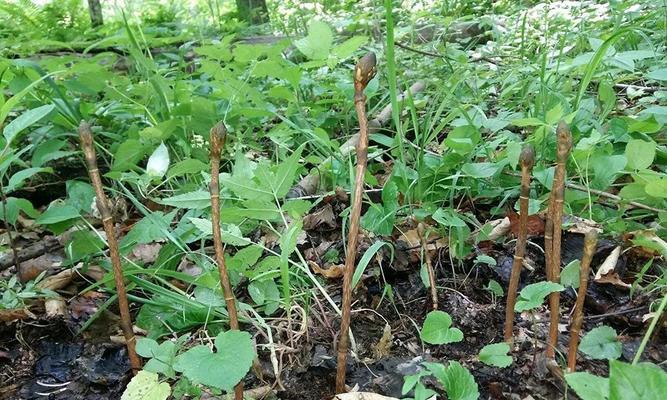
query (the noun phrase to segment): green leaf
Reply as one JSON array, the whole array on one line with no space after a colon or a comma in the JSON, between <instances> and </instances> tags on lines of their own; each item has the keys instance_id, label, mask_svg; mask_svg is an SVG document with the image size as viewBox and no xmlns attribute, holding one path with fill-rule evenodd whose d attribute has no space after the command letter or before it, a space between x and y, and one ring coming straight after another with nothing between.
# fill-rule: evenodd
<instances>
[{"instance_id":1,"label":"green leaf","mask_svg":"<svg viewBox=\"0 0 667 400\"><path fill-rule=\"evenodd\" d=\"M276 198L283 198L287 193L291 187L297 171L299 167L299 161L302 152L305 146L305 144L296 149L291 156L275 167L275 173L271 173L265 164L259 166L256 171L256 174L263 188L264 187L268 187Z\"/></svg>"},{"instance_id":2,"label":"green leaf","mask_svg":"<svg viewBox=\"0 0 667 400\"><path fill-rule=\"evenodd\" d=\"M452 320L448 313L441 311L430 311L424 322L420 335L421 339L426 343L439 345L457 342L463 340L463 332L457 328L451 328Z\"/></svg>"},{"instance_id":3,"label":"green leaf","mask_svg":"<svg viewBox=\"0 0 667 400\"><path fill-rule=\"evenodd\" d=\"M647 76L646 77L650 79L658 80L663 81L667 81L667 68L662 68L660 69L654 70L645 75Z\"/></svg>"},{"instance_id":4,"label":"green leaf","mask_svg":"<svg viewBox=\"0 0 667 400\"><path fill-rule=\"evenodd\" d=\"M28 216L32 218L36 218L39 216L39 212L35 209L30 201L22 198L8 197L5 205L7 213L7 217L5 219L4 211L3 207L0 207L0 218L12 224L15 224L18 218L20 210L22 211Z\"/></svg>"},{"instance_id":5,"label":"green leaf","mask_svg":"<svg viewBox=\"0 0 667 400\"><path fill-rule=\"evenodd\" d=\"M528 285L521 290L519 298L515 305L515 311L520 312L533 309L542 305L546 296L553 292L565 290L562 285L552 282L540 282Z\"/></svg>"},{"instance_id":6,"label":"green leaf","mask_svg":"<svg viewBox=\"0 0 667 400\"><path fill-rule=\"evenodd\" d=\"M504 291L501 285L496 281L492 279L488 282L486 289L495 295L495 296L500 297L504 295Z\"/></svg>"},{"instance_id":7,"label":"green leaf","mask_svg":"<svg viewBox=\"0 0 667 400\"><path fill-rule=\"evenodd\" d=\"M641 363L634 365L624 363L618 361L610 360L610 374L609 379L610 393L609 400L662 400L667 392L667 374L659 367L650 363Z\"/></svg>"},{"instance_id":8,"label":"green leaf","mask_svg":"<svg viewBox=\"0 0 667 400\"><path fill-rule=\"evenodd\" d=\"M537 118L531 117L527 118L517 119L511 121L512 125L519 127L538 126L542 126L546 124L541 120Z\"/></svg>"},{"instance_id":9,"label":"green leaf","mask_svg":"<svg viewBox=\"0 0 667 400\"><path fill-rule=\"evenodd\" d=\"M57 223L69 220L80 217L78 210L70 205L65 204L57 202L53 202L48 208L41 216L36 219L35 223L42 225L48 225Z\"/></svg>"},{"instance_id":10,"label":"green leaf","mask_svg":"<svg viewBox=\"0 0 667 400\"><path fill-rule=\"evenodd\" d=\"M656 143L652 141L647 141L636 139L634 139L627 142L625 154L627 159L627 167L631 169L639 169L639 170L648 168L653 162L656 152Z\"/></svg>"},{"instance_id":11,"label":"green leaf","mask_svg":"<svg viewBox=\"0 0 667 400\"><path fill-rule=\"evenodd\" d=\"M172 165L170 169L168 170L167 177L170 178L176 177L188 174L195 174L204 171L208 170L209 166L201 161L196 159L188 158Z\"/></svg>"},{"instance_id":12,"label":"green leaf","mask_svg":"<svg viewBox=\"0 0 667 400\"><path fill-rule=\"evenodd\" d=\"M572 260L569 264L565 266L561 272L561 284L565 287L571 287L578 290L580 282L580 260Z\"/></svg>"},{"instance_id":13,"label":"green leaf","mask_svg":"<svg viewBox=\"0 0 667 400\"><path fill-rule=\"evenodd\" d=\"M195 191L169 197L158 201L158 203L178 208L189 209L202 209L211 206L210 194L208 191L200 190Z\"/></svg>"},{"instance_id":14,"label":"green leaf","mask_svg":"<svg viewBox=\"0 0 667 400\"><path fill-rule=\"evenodd\" d=\"M136 349L137 353L141 356L150 359L144 364L143 370L161 374L172 378L175 377L175 372L172 367L179 347L177 344L169 340L166 340L159 345L155 340L148 338L141 338L137 340Z\"/></svg>"},{"instance_id":15,"label":"green leaf","mask_svg":"<svg viewBox=\"0 0 667 400\"><path fill-rule=\"evenodd\" d=\"M565 373L565 379L567 383L582 400L607 400L609 397L609 379L607 378L596 376L587 372Z\"/></svg>"},{"instance_id":16,"label":"green leaf","mask_svg":"<svg viewBox=\"0 0 667 400\"><path fill-rule=\"evenodd\" d=\"M593 329L582 338L579 350L592 359L616 359L620 357L622 353L622 344L618 340L617 332L612 328L604 325Z\"/></svg>"},{"instance_id":17,"label":"green leaf","mask_svg":"<svg viewBox=\"0 0 667 400\"><path fill-rule=\"evenodd\" d=\"M478 386L474 379L473 375L464 367L459 363L455 361L450 361L447 367L438 363L423 363L426 367L440 382L444 387L447 393L448 400L476 400L480 397Z\"/></svg>"},{"instance_id":18,"label":"green leaf","mask_svg":"<svg viewBox=\"0 0 667 400\"><path fill-rule=\"evenodd\" d=\"M324 60L328 58L332 43L333 43L333 34L331 28L324 22L313 19L309 22L308 31L308 35L304 38L294 41L294 45L307 57L311 60Z\"/></svg>"},{"instance_id":19,"label":"green leaf","mask_svg":"<svg viewBox=\"0 0 667 400\"><path fill-rule=\"evenodd\" d=\"M222 241L227 244L237 246L244 246L250 244L251 242L248 238L244 237L239 227L233 224L222 224L221 229ZM190 217L189 219L196 228L206 235L212 235L213 226L211 220L200 218L196 218Z\"/></svg>"},{"instance_id":20,"label":"green leaf","mask_svg":"<svg viewBox=\"0 0 667 400\"><path fill-rule=\"evenodd\" d=\"M37 168L33 167L31 168L27 168L20 170L10 177L8 184L5 187L5 193L10 193L20 188L25 181L35 175L39 173L48 172L53 172L52 168Z\"/></svg>"},{"instance_id":21,"label":"green leaf","mask_svg":"<svg viewBox=\"0 0 667 400\"><path fill-rule=\"evenodd\" d=\"M40 167L50 161L75 154L77 153L73 151L63 151L60 149L68 144L64 140L51 139L53 140L48 140L38 145L33 152L32 155L31 163L33 167Z\"/></svg>"},{"instance_id":22,"label":"green leaf","mask_svg":"<svg viewBox=\"0 0 667 400\"><path fill-rule=\"evenodd\" d=\"M496 174L502 167L504 163L479 162L481 163L467 163L462 166L461 169L462 172L467 175L474 178L487 178L492 176Z\"/></svg>"},{"instance_id":23,"label":"green leaf","mask_svg":"<svg viewBox=\"0 0 667 400\"><path fill-rule=\"evenodd\" d=\"M212 352L207 346L201 345L194 347L177 357L173 368L195 383L202 384L231 392L234 386L242 380L249 370L256 355L250 334L242 331L230 330L219 334L215 340L216 352Z\"/></svg>"},{"instance_id":24,"label":"green leaf","mask_svg":"<svg viewBox=\"0 0 667 400\"><path fill-rule=\"evenodd\" d=\"M389 181L384 185L382 192L383 205L373 204L371 206L361 219L361 227L379 235L392 235L395 219L395 214L398 207L398 187L394 181Z\"/></svg>"},{"instance_id":25,"label":"green leaf","mask_svg":"<svg viewBox=\"0 0 667 400\"><path fill-rule=\"evenodd\" d=\"M645 187L645 190L648 195L655 197L663 198L667 198L667 179L655 179L648 182Z\"/></svg>"},{"instance_id":26,"label":"green leaf","mask_svg":"<svg viewBox=\"0 0 667 400\"><path fill-rule=\"evenodd\" d=\"M112 170L121 172L132 168L136 166L137 162L141 160L146 155L146 148L139 140L133 139L129 139L120 144L114 155Z\"/></svg>"},{"instance_id":27,"label":"green leaf","mask_svg":"<svg viewBox=\"0 0 667 400\"><path fill-rule=\"evenodd\" d=\"M510 350L509 344L504 343L498 343L494 344L490 344L483 347L479 354L480 361L488 365L497 367L504 368L512 364L512 356L507 355Z\"/></svg>"},{"instance_id":28,"label":"green leaf","mask_svg":"<svg viewBox=\"0 0 667 400\"><path fill-rule=\"evenodd\" d=\"M352 56L356 50L367 42L368 38L365 36L353 36L342 43L334 47L331 52L332 55L339 60L343 60L348 58Z\"/></svg>"},{"instance_id":29,"label":"green leaf","mask_svg":"<svg viewBox=\"0 0 667 400\"><path fill-rule=\"evenodd\" d=\"M8 145L10 145L19 133L25 129L36 123L48 115L55 107L55 105L45 105L27 111L22 114L10 122L3 130L3 135Z\"/></svg>"},{"instance_id":30,"label":"green leaf","mask_svg":"<svg viewBox=\"0 0 667 400\"><path fill-rule=\"evenodd\" d=\"M164 382L160 383L158 380L158 374L143 370L138 372L136 376L134 376L127 386L121 397L121 400L166 400L171 394L171 389L168 383Z\"/></svg>"}]
</instances>

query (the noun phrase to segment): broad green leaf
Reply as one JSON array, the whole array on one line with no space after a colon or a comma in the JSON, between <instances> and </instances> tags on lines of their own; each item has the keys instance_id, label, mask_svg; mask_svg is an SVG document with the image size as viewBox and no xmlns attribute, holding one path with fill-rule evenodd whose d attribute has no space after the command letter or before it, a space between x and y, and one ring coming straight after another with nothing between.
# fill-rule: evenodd
<instances>
[{"instance_id":1,"label":"broad green leaf","mask_svg":"<svg viewBox=\"0 0 667 400\"><path fill-rule=\"evenodd\" d=\"M480 361L488 365L497 367L504 368L512 364L512 356L507 355L510 350L509 344L504 343L498 343L494 344L490 344L483 347L479 354Z\"/></svg>"},{"instance_id":2,"label":"broad green leaf","mask_svg":"<svg viewBox=\"0 0 667 400\"><path fill-rule=\"evenodd\" d=\"M467 227L466 223L459 217L459 214L456 210L450 209L439 208L432 216L434 220L443 226L448 228L459 227Z\"/></svg>"},{"instance_id":3,"label":"broad green leaf","mask_svg":"<svg viewBox=\"0 0 667 400\"><path fill-rule=\"evenodd\" d=\"M609 379L607 378L597 376L587 372L565 373L565 379L567 383L582 400L605 400L609 399Z\"/></svg>"},{"instance_id":4,"label":"broad green leaf","mask_svg":"<svg viewBox=\"0 0 667 400\"><path fill-rule=\"evenodd\" d=\"M145 244L164 239L168 237L170 230L171 221L173 220L177 210L175 210L167 214L160 211L153 212L147 215L134 225L127 235L124 236L120 242L120 246L123 247L132 246L136 244Z\"/></svg>"},{"instance_id":5,"label":"broad green leaf","mask_svg":"<svg viewBox=\"0 0 667 400\"><path fill-rule=\"evenodd\" d=\"M149 158L147 163L146 170L147 174L153 178L162 178L168 170L170 161L169 153L167 148L162 142L154 151Z\"/></svg>"},{"instance_id":6,"label":"broad green leaf","mask_svg":"<svg viewBox=\"0 0 667 400\"><path fill-rule=\"evenodd\" d=\"M452 328L452 319L448 313L441 311L430 311L424 322L420 335L421 339L426 343L439 345L457 342L463 340L463 332L457 328Z\"/></svg>"},{"instance_id":7,"label":"broad green leaf","mask_svg":"<svg viewBox=\"0 0 667 400\"><path fill-rule=\"evenodd\" d=\"M354 36L335 46L330 53L336 58L340 60L343 60L350 57L363 45L367 42L368 38L365 36Z\"/></svg>"},{"instance_id":8,"label":"broad green leaf","mask_svg":"<svg viewBox=\"0 0 667 400\"><path fill-rule=\"evenodd\" d=\"M155 340L148 338L141 338L137 340L136 349L137 353L141 356L149 359L145 364L143 368L146 371L162 374L169 377L175 377L175 372L172 367L179 347L173 342L169 340L166 340L159 344Z\"/></svg>"},{"instance_id":9,"label":"broad green leaf","mask_svg":"<svg viewBox=\"0 0 667 400\"><path fill-rule=\"evenodd\" d=\"M195 174L207 170L211 167L201 161L196 159L189 158L176 163L170 167L167 173L167 177L170 178L176 177L188 174Z\"/></svg>"},{"instance_id":10,"label":"broad green leaf","mask_svg":"<svg viewBox=\"0 0 667 400\"><path fill-rule=\"evenodd\" d=\"M251 242L248 238L244 237L239 227L233 224L222 224L221 229L222 241L230 245L239 246L244 246L250 244ZM213 226L211 220L200 218L196 218L190 217L189 219L196 228L206 235L212 235Z\"/></svg>"},{"instance_id":11,"label":"broad green leaf","mask_svg":"<svg viewBox=\"0 0 667 400\"><path fill-rule=\"evenodd\" d=\"M444 387L447 393L448 400L476 400L480 397L478 386L472 374L458 362L451 360L447 366L437 363L423 363L426 367L440 382Z\"/></svg>"},{"instance_id":12,"label":"broad green leaf","mask_svg":"<svg viewBox=\"0 0 667 400\"><path fill-rule=\"evenodd\" d=\"M120 144L114 155L112 170L121 172L135 167L138 161L142 159L146 154L146 150L143 144L139 140L133 139L129 139Z\"/></svg>"},{"instance_id":13,"label":"broad green leaf","mask_svg":"<svg viewBox=\"0 0 667 400\"><path fill-rule=\"evenodd\" d=\"M34 208L31 202L27 199L11 197L7 197L5 207L1 207L0 208L0 219L4 220L12 224L15 224L18 218L20 210L22 211L28 216L32 218L36 218L40 215L38 211ZM7 214L6 219L4 213L4 208L6 208Z\"/></svg>"},{"instance_id":14,"label":"broad green leaf","mask_svg":"<svg viewBox=\"0 0 667 400\"><path fill-rule=\"evenodd\" d=\"M8 184L5 187L5 193L10 193L20 188L25 181L35 175L39 173L48 172L53 172L52 168L44 168L40 167L40 168L33 167L31 168L26 168L20 170L10 177Z\"/></svg>"},{"instance_id":15,"label":"broad green leaf","mask_svg":"<svg viewBox=\"0 0 667 400\"><path fill-rule=\"evenodd\" d=\"M653 70L646 74L646 77L650 79L658 80L663 81L667 81L667 68L660 68L662 69Z\"/></svg>"},{"instance_id":16,"label":"broad green leaf","mask_svg":"<svg viewBox=\"0 0 667 400\"><path fill-rule=\"evenodd\" d=\"M193 382L221 389L231 393L234 386L242 380L249 370L255 357L254 347L249 333L235 330L229 330L218 335L215 340L216 352L212 352L207 346L201 345L194 347L177 357L173 368L181 373Z\"/></svg>"},{"instance_id":17,"label":"broad green leaf","mask_svg":"<svg viewBox=\"0 0 667 400\"><path fill-rule=\"evenodd\" d=\"M395 219L395 213L398 208L398 189L395 181L389 181L384 185L382 192L383 205L373 204L371 206L361 219L361 227L379 235L392 235Z\"/></svg>"},{"instance_id":18,"label":"broad green leaf","mask_svg":"<svg viewBox=\"0 0 667 400\"><path fill-rule=\"evenodd\" d=\"M663 198L667 198L667 181L666 177L661 179L655 179L648 182L645 187L645 190L648 195L655 197Z\"/></svg>"},{"instance_id":19,"label":"broad green leaf","mask_svg":"<svg viewBox=\"0 0 667 400\"><path fill-rule=\"evenodd\" d=\"M299 160L305 145L301 145L292 155L275 167L275 172L273 173L267 168L265 164L260 165L255 171L262 187L268 187L276 198L283 198L287 193L291 187L295 177L297 170L299 167Z\"/></svg>"},{"instance_id":20,"label":"broad green leaf","mask_svg":"<svg viewBox=\"0 0 667 400\"><path fill-rule=\"evenodd\" d=\"M561 272L561 284L565 287L571 287L578 290L580 282L580 260L574 260L565 266Z\"/></svg>"},{"instance_id":21,"label":"broad green leaf","mask_svg":"<svg viewBox=\"0 0 667 400\"><path fill-rule=\"evenodd\" d=\"M324 22L313 19L309 22L308 31L308 35L304 38L294 41L294 45L307 57L311 60L324 60L328 58L333 40L333 33L330 27Z\"/></svg>"},{"instance_id":22,"label":"broad green leaf","mask_svg":"<svg viewBox=\"0 0 667 400\"><path fill-rule=\"evenodd\" d=\"M53 224L69 220L80 217L78 210L72 206L62 203L57 202L53 202L43 214L36 219L35 223L42 225L46 225Z\"/></svg>"},{"instance_id":23,"label":"broad green leaf","mask_svg":"<svg viewBox=\"0 0 667 400\"><path fill-rule=\"evenodd\" d=\"M657 366L650 363L641 363L634 365L628 364L615 360L611 360L609 378L610 400L663 400L667 391L667 373Z\"/></svg>"},{"instance_id":24,"label":"broad green leaf","mask_svg":"<svg viewBox=\"0 0 667 400\"><path fill-rule=\"evenodd\" d=\"M471 125L465 125L454 128L443 142L444 146L451 149L455 152L462 155L470 153L481 140L481 134L475 126Z\"/></svg>"},{"instance_id":25,"label":"broad green leaf","mask_svg":"<svg viewBox=\"0 0 667 400\"><path fill-rule=\"evenodd\" d=\"M70 240L65 247L65 251L71 263L75 263L83 258L97 253L106 248L106 243L96 234L88 230L79 230L72 233Z\"/></svg>"},{"instance_id":26,"label":"broad green leaf","mask_svg":"<svg viewBox=\"0 0 667 400\"><path fill-rule=\"evenodd\" d=\"M92 208L93 202L96 198L94 189L91 184L81 181L76 181L72 180L66 182L67 199L66 203L74 207L82 213L90 213Z\"/></svg>"},{"instance_id":27,"label":"broad green leaf","mask_svg":"<svg viewBox=\"0 0 667 400\"><path fill-rule=\"evenodd\" d=\"M48 140L38 145L34 150L32 154L31 165L34 167L40 167L50 161L76 154L74 151L61 151L62 148L68 144L64 140L53 139L52 140Z\"/></svg>"},{"instance_id":28,"label":"broad green leaf","mask_svg":"<svg viewBox=\"0 0 667 400\"><path fill-rule=\"evenodd\" d=\"M462 166L461 169L462 172L467 175L474 178L487 178L495 175L501 168L505 164L501 163L481 162L479 163L467 163Z\"/></svg>"},{"instance_id":29,"label":"broad green leaf","mask_svg":"<svg viewBox=\"0 0 667 400\"><path fill-rule=\"evenodd\" d=\"M553 292L565 290L563 286L557 283L544 281L528 285L522 289L515 305L515 311L520 312L530 310L538 307L543 304L546 296Z\"/></svg>"},{"instance_id":30,"label":"broad green leaf","mask_svg":"<svg viewBox=\"0 0 667 400\"><path fill-rule=\"evenodd\" d=\"M504 291L501 285L496 281L492 279L488 282L486 289L493 293L495 296L500 297L504 295Z\"/></svg>"},{"instance_id":31,"label":"broad green leaf","mask_svg":"<svg viewBox=\"0 0 667 400\"><path fill-rule=\"evenodd\" d=\"M3 131L3 135L8 145L10 145L19 133L25 129L38 122L54 110L55 106L51 104L38 107L25 112L5 126Z\"/></svg>"},{"instance_id":32,"label":"broad green leaf","mask_svg":"<svg viewBox=\"0 0 667 400\"><path fill-rule=\"evenodd\" d=\"M547 111L545 118L545 121L547 125L553 125L557 123L563 116L564 112L562 104L559 103L551 109Z\"/></svg>"},{"instance_id":33,"label":"broad green leaf","mask_svg":"<svg viewBox=\"0 0 667 400\"><path fill-rule=\"evenodd\" d=\"M583 337L578 349L592 359L616 359L620 357L622 352L622 343L618 341L618 336L615 330L608 326L602 326L594 328Z\"/></svg>"},{"instance_id":34,"label":"broad green leaf","mask_svg":"<svg viewBox=\"0 0 667 400\"><path fill-rule=\"evenodd\" d=\"M138 372L136 376L134 376L127 386L121 397L121 400L166 400L171 394L171 388L167 382L159 383L158 374L143 370Z\"/></svg>"},{"instance_id":35,"label":"broad green leaf","mask_svg":"<svg viewBox=\"0 0 667 400\"><path fill-rule=\"evenodd\" d=\"M627 142L625 154L627 159L627 167L631 169L639 169L639 170L648 168L653 162L656 152L656 143L652 141L647 141L636 139L634 139Z\"/></svg>"},{"instance_id":36,"label":"broad green leaf","mask_svg":"<svg viewBox=\"0 0 667 400\"><path fill-rule=\"evenodd\" d=\"M208 191L200 190L195 191L169 197L158 201L161 204L178 208L191 209L201 209L209 207L211 206L210 194Z\"/></svg>"}]
</instances>

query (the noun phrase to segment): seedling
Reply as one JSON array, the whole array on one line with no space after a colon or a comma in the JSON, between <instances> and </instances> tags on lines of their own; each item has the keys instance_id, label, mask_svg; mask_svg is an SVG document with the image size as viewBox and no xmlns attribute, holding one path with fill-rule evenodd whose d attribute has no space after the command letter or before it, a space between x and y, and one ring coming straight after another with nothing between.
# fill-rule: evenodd
<instances>
[{"instance_id":1,"label":"seedling","mask_svg":"<svg viewBox=\"0 0 667 400\"><path fill-rule=\"evenodd\" d=\"M520 163L522 172L520 196L520 222L519 231L511 273L507 297L504 336L505 341L510 344L513 338L513 323L515 314L514 309L526 246L529 208L529 197L530 191L531 171L535 161L535 153L532 145L528 145L523 148L520 157Z\"/></svg>"},{"instance_id":2,"label":"seedling","mask_svg":"<svg viewBox=\"0 0 667 400\"><path fill-rule=\"evenodd\" d=\"M562 120L557 127L557 161L545 227L545 254L547 277L551 282L560 283L562 224L565 180L566 176L566 164L572 145L572 139L569 126ZM560 292L554 292L549 295L550 313L550 319L549 334L546 352L547 358L553 359L558 338L558 325L560 318L560 312L559 308L560 298Z\"/></svg>"},{"instance_id":3,"label":"seedling","mask_svg":"<svg viewBox=\"0 0 667 400\"><path fill-rule=\"evenodd\" d=\"M121 318L120 323L125 338L128 354L134 375L141 369L141 362L135 350L136 343L134 334L132 328L132 324L125 284L124 282L116 233L114 227L113 219L103 187L97 163L96 155L91 127L87 122L82 121L79 128L80 139L90 178L96 194L96 204L101 216L104 229L106 234L117 294L120 313Z\"/></svg>"},{"instance_id":4,"label":"seedling","mask_svg":"<svg viewBox=\"0 0 667 400\"><path fill-rule=\"evenodd\" d=\"M343 285L342 315L338 348L336 383L336 393L341 393L345 391L346 362L349 343L350 314L352 291L352 279L354 268L361 210L364 178L367 164L368 146L368 122L365 107L366 98L364 91L369 82L376 75L376 57L374 53L370 52L359 60L355 68L354 77L354 87L355 91L354 102L359 122L359 141L357 147L357 163L354 190L350 218L350 226L348 234L347 249Z\"/></svg>"},{"instance_id":5,"label":"seedling","mask_svg":"<svg viewBox=\"0 0 667 400\"><path fill-rule=\"evenodd\" d=\"M583 319L583 308L587 290L588 280L590 273L590 265L597 246L597 233L594 229L585 234L584 245L584 250L581 264L577 299L575 305L570 332L570 339L568 349L568 370L573 373L576 369L576 357L579 340L579 336Z\"/></svg>"},{"instance_id":6,"label":"seedling","mask_svg":"<svg viewBox=\"0 0 667 400\"><path fill-rule=\"evenodd\" d=\"M233 291L226 266L224 256L220 225L219 175L220 155L226 139L226 128L223 122L219 122L210 131L210 140L211 150L210 154L211 162L211 181L209 187L211 200L212 230L216 261L219 271L220 281L230 320L230 328L233 330L239 330L238 315ZM243 400L243 384L241 381L235 388L235 400Z\"/></svg>"}]
</instances>

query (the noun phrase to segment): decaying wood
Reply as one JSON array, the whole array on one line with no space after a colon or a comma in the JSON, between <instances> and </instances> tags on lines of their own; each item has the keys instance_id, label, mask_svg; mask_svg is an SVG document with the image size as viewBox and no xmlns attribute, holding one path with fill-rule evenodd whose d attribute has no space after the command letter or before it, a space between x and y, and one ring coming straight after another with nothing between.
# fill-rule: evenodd
<instances>
[{"instance_id":1,"label":"decaying wood","mask_svg":"<svg viewBox=\"0 0 667 400\"><path fill-rule=\"evenodd\" d=\"M556 283L560 282L561 245L562 235L562 222L565 183L566 177L566 164L572 145L572 140L569 126L562 120L556 129L557 139L557 160L549 206L547 223L545 227L545 253L551 253L549 259L550 263L546 265L549 280ZM554 359L558 336L558 326L560 318L560 292L556 291L549 295L550 317L549 335L547 343L546 354L547 358ZM547 232L551 233L551 247L547 247L546 240Z\"/></svg>"},{"instance_id":2,"label":"decaying wood","mask_svg":"<svg viewBox=\"0 0 667 400\"><path fill-rule=\"evenodd\" d=\"M591 262L596 250L597 244L597 230L591 230L585 235L584 244L584 249L580 267L580 278L578 292L573 314L570 332L570 339L568 349L568 368L570 372L576 372L576 358L579 341L579 337L583 319L583 310L587 289L590 272L590 268Z\"/></svg>"},{"instance_id":3,"label":"decaying wood","mask_svg":"<svg viewBox=\"0 0 667 400\"><path fill-rule=\"evenodd\" d=\"M224 257L224 252L221 234L220 221L220 198L219 177L220 155L226 139L226 128L223 122L219 122L210 130L210 138L211 150L210 154L211 162L211 181L209 186L211 199L212 231L215 253L216 262L218 266L221 286L229 315L230 323L230 328L234 330L239 330L238 313L236 307L236 303ZM235 400L243 400L243 381L235 387Z\"/></svg>"},{"instance_id":4,"label":"decaying wood","mask_svg":"<svg viewBox=\"0 0 667 400\"><path fill-rule=\"evenodd\" d=\"M52 237L48 237L30 246L17 251L17 257L19 262L23 262L40 256L46 253L51 252L63 247L58 238ZM10 253L4 253L0 258L0 271L7 269L16 264L15 261L15 257Z\"/></svg>"},{"instance_id":5,"label":"decaying wood","mask_svg":"<svg viewBox=\"0 0 667 400\"><path fill-rule=\"evenodd\" d=\"M425 238L424 231L425 231L423 223L419 223L417 229L418 235L421 243L428 274L430 287L431 297L433 310L438 310L438 302L436 282L435 277L435 273L432 264L430 256L428 250L428 244Z\"/></svg>"},{"instance_id":6,"label":"decaying wood","mask_svg":"<svg viewBox=\"0 0 667 400\"><path fill-rule=\"evenodd\" d=\"M98 168L91 127L88 123L82 121L79 128L79 132L81 143L92 185L96 194L96 201L97 207L102 217L102 222L106 235L116 288L121 319L120 324L125 338L131 366L135 375L141 368L141 362L135 350L136 343L132 325L127 296L123 275L116 232L108 201L103 189L103 186Z\"/></svg>"},{"instance_id":7,"label":"decaying wood","mask_svg":"<svg viewBox=\"0 0 667 400\"><path fill-rule=\"evenodd\" d=\"M531 145L527 145L523 149L520 156L521 176L519 230L508 289L505 314L504 338L507 343L511 344L513 337L513 324L515 313L514 309L525 252L527 239L531 173L535 160L535 153L534 149Z\"/></svg>"},{"instance_id":8,"label":"decaying wood","mask_svg":"<svg viewBox=\"0 0 667 400\"><path fill-rule=\"evenodd\" d=\"M376 75L376 58L373 52L367 54L358 61L354 74L354 87L355 91L354 102L359 122L359 136L357 148L357 161L353 199L352 199L345 265L345 272L343 286L342 315L338 347L336 383L336 394L345 392L346 363L349 344L349 334L352 291L352 278L354 270L362 201L364 179L367 165L369 125L366 114L366 98L364 91L369 82Z\"/></svg>"},{"instance_id":9,"label":"decaying wood","mask_svg":"<svg viewBox=\"0 0 667 400\"><path fill-rule=\"evenodd\" d=\"M319 171L327 169L335 157L331 156L320 163L320 165L311 173L300 180L299 183L291 188L286 197L289 198L299 198L312 195L317 192L320 183L321 175ZM377 132L391 120L391 104L387 104L382 110L374 119L368 122L368 133L369 135ZM356 148L359 142L360 132L357 132L348 139L339 149L339 157L346 157ZM418 81L398 97L398 101L403 101L406 97L414 95L424 90L425 86L424 82Z\"/></svg>"}]
</instances>

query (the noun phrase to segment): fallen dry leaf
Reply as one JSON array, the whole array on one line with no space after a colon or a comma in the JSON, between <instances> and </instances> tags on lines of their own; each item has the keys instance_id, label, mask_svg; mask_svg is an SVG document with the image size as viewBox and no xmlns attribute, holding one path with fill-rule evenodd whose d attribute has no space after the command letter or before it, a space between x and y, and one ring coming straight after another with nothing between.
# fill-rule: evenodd
<instances>
[{"instance_id":1,"label":"fallen dry leaf","mask_svg":"<svg viewBox=\"0 0 667 400\"><path fill-rule=\"evenodd\" d=\"M47 277L43 281L39 282L36 286L42 289L46 289L54 291L59 290L65 287L71 283L72 279L76 272L82 265L80 262L77 266L67 269L62 271L57 274Z\"/></svg>"},{"instance_id":2,"label":"fallen dry leaf","mask_svg":"<svg viewBox=\"0 0 667 400\"><path fill-rule=\"evenodd\" d=\"M318 228L326 230L336 229L337 225L335 216L331 204L325 204L323 207L307 215L303 219L303 230L308 231Z\"/></svg>"},{"instance_id":3,"label":"fallen dry leaf","mask_svg":"<svg viewBox=\"0 0 667 400\"><path fill-rule=\"evenodd\" d=\"M598 269L594 278L594 281L600 283L609 283L619 287L630 288L630 285L622 281L618 273L615 269L616 266L621 253L621 247L617 246L609 255Z\"/></svg>"},{"instance_id":4,"label":"fallen dry leaf","mask_svg":"<svg viewBox=\"0 0 667 400\"><path fill-rule=\"evenodd\" d=\"M378 343L374 345L373 350L373 356L375 360L378 360L389 356L391 352L392 343L393 337L390 324L385 323L383 334Z\"/></svg>"},{"instance_id":5,"label":"fallen dry leaf","mask_svg":"<svg viewBox=\"0 0 667 400\"><path fill-rule=\"evenodd\" d=\"M67 306L64 299L61 296L56 298L52 298L46 299L44 304L45 308L45 313L47 317L51 318L64 316L67 310Z\"/></svg>"},{"instance_id":6,"label":"fallen dry leaf","mask_svg":"<svg viewBox=\"0 0 667 400\"><path fill-rule=\"evenodd\" d=\"M568 232L573 233L585 234L589 232L594 230L601 234L603 231L595 221L588 219L582 218L572 215L567 215L563 217L563 223L569 226L564 230Z\"/></svg>"},{"instance_id":7,"label":"fallen dry leaf","mask_svg":"<svg viewBox=\"0 0 667 400\"><path fill-rule=\"evenodd\" d=\"M528 216L527 230L527 234L529 237L534 236L539 236L544 235L545 223L541 216L537 214L533 214ZM507 215L510 221L510 230L514 236L514 237L518 237L519 233L519 214L510 209Z\"/></svg>"},{"instance_id":8,"label":"fallen dry leaf","mask_svg":"<svg viewBox=\"0 0 667 400\"><path fill-rule=\"evenodd\" d=\"M326 269L322 269L318 264L312 261L308 261L309 266L311 267L314 272L323 276L330 279L338 279L343 277L345 269L344 270L344 265L340 264L334 265Z\"/></svg>"}]
</instances>

